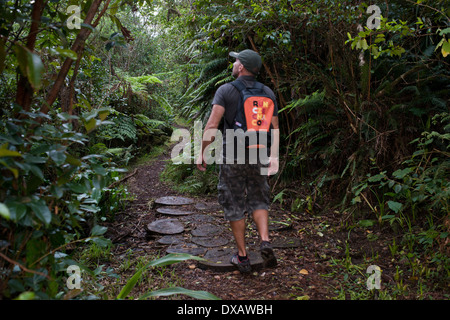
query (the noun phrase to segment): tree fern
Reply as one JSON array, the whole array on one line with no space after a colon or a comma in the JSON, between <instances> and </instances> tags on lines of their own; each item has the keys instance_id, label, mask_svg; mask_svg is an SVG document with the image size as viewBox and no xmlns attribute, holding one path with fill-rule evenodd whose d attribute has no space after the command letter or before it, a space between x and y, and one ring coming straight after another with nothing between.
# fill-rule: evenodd
<instances>
[{"instance_id":1,"label":"tree fern","mask_svg":"<svg viewBox=\"0 0 450 320\"><path fill-rule=\"evenodd\" d=\"M147 75L145 76L134 77L126 76L123 78L130 84L133 91L136 92L143 92L147 94L149 94L148 90L147 89L147 84L162 84L162 81L156 77L151 75Z\"/></svg>"},{"instance_id":2,"label":"tree fern","mask_svg":"<svg viewBox=\"0 0 450 320\"><path fill-rule=\"evenodd\" d=\"M165 122L160 120L152 119L151 119L146 116L142 114L137 114L135 115L134 116L134 120L135 122L138 126L143 127L145 126L152 129L159 127L157 126L165 125Z\"/></svg>"},{"instance_id":3,"label":"tree fern","mask_svg":"<svg viewBox=\"0 0 450 320\"><path fill-rule=\"evenodd\" d=\"M109 141L117 139L123 141L123 142L131 140L134 144L137 140L137 130L134 122L132 118L122 113L117 112L108 119L115 123L99 127L97 135L101 140Z\"/></svg>"}]
</instances>

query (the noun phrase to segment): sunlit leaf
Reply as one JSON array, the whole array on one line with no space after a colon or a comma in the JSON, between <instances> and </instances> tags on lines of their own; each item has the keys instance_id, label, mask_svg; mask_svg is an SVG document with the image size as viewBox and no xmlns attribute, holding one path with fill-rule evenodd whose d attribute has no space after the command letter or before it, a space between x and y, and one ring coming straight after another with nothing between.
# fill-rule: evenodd
<instances>
[{"instance_id":1,"label":"sunlit leaf","mask_svg":"<svg viewBox=\"0 0 450 320\"><path fill-rule=\"evenodd\" d=\"M10 212L7 206L2 203L0 203L0 216L4 218L9 220L11 218L10 213Z\"/></svg>"},{"instance_id":2,"label":"sunlit leaf","mask_svg":"<svg viewBox=\"0 0 450 320\"><path fill-rule=\"evenodd\" d=\"M139 298L140 300L145 299L149 297L170 296L170 295L181 294L189 296L196 299L205 300L220 300L220 298L212 294L205 291L199 291L191 290L180 287L170 287L172 288L167 288L154 291L145 294Z\"/></svg>"},{"instance_id":3,"label":"sunlit leaf","mask_svg":"<svg viewBox=\"0 0 450 320\"><path fill-rule=\"evenodd\" d=\"M0 149L0 157L23 157L21 156L23 155L16 151L5 149Z\"/></svg>"}]
</instances>

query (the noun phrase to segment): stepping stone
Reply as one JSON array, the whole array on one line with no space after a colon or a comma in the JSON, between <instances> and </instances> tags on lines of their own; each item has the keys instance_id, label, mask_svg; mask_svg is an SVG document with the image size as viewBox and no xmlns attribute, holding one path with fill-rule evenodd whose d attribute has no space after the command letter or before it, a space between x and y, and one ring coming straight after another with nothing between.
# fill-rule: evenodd
<instances>
[{"instance_id":1,"label":"stepping stone","mask_svg":"<svg viewBox=\"0 0 450 320\"><path fill-rule=\"evenodd\" d=\"M207 261L198 261L199 268L206 269L210 269L215 271L228 272L237 270L237 268L229 262L232 255L236 253L237 249L233 248L214 248L209 250L203 257ZM259 253L252 251L246 251L249 257L252 270L260 270L263 266L263 261Z\"/></svg>"},{"instance_id":2,"label":"stepping stone","mask_svg":"<svg viewBox=\"0 0 450 320\"><path fill-rule=\"evenodd\" d=\"M174 205L178 206L182 205L186 205L194 203L194 200L189 198L184 197L172 196L165 196L167 197L162 197L155 200L156 205L157 204L166 205Z\"/></svg>"},{"instance_id":3,"label":"stepping stone","mask_svg":"<svg viewBox=\"0 0 450 320\"><path fill-rule=\"evenodd\" d=\"M223 246L227 244L228 244L229 240L223 237L217 236L215 237L192 237L191 240L194 243L207 248Z\"/></svg>"},{"instance_id":4,"label":"stepping stone","mask_svg":"<svg viewBox=\"0 0 450 320\"><path fill-rule=\"evenodd\" d=\"M198 210L207 210L208 208L208 206L206 204L202 203L198 203L193 206Z\"/></svg>"},{"instance_id":5,"label":"stepping stone","mask_svg":"<svg viewBox=\"0 0 450 320\"><path fill-rule=\"evenodd\" d=\"M203 224L198 226L198 227L191 231L191 235L198 237L208 237L220 234L224 231L224 228L216 225L207 223L208 224Z\"/></svg>"},{"instance_id":6,"label":"stepping stone","mask_svg":"<svg viewBox=\"0 0 450 320\"><path fill-rule=\"evenodd\" d=\"M193 215L184 216L179 218L184 222L193 223L204 223L213 222L217 220L213 217L209 215L205 214L191 214Z\"/></svg>"},{"instance_id":7,"label":"stepping stone","mask_svg":"<svg viewBox=\"0 0 450 320\"><path fill-rule=\"evenodd\" d=\"M215 203L197 203L193 206L198 210L204 211L207 210L216 211L223 210L223 209L219 204Z\"/></svg>"},{"instance_id":8,"label":"stepping stone","mask_svg":"<svg viewBox=\"0 0 450 320\"><path fill-rule=\"evenodd\" d=\"M192 211L185 210L172 208L168 207L161 207L163 208L158 208L156 211L159 213L169 215L179 216L184 215L189 215L193 213Z\"/></svg>"},{"instance_id":9,"label":"stepping stone","mask_svg":"<svg viewBox=\"0 0 450 320\"><path fill-rule=\"evenodd\" d=\"M169 253L185 253L197 256L200 255L204 255L207 250L206 248L202 247L198 247L197 245L190 243L183 243L185 244L180 244L167 248L166 252Z\"/></svg>"},{"instance_id":10,"label":"stepping stone","mask_svg":"<svg viewBox=\"0 0 450 320\"><path fill-rule=\"evenodd\" d=\"M180 236L166 235L159 239L157 242L164 245L175 245L180 244L184 242L184 239Z\"/></svg>"},{"instance_id":11,"label":"stepping stone","mask_svg":"<svg viewBox=\"0 0 450 320\"><path fill-rule=\"evenodd\" d=\"M277 238L272 241L272 247L275 248L296 248L301 246L301 242L300 239L296 238Z\"/></svg>"},{"instance_id":12,"label":"stepping stone","mask_svg":"<svg viewBox=\"0 0 450 320\"><path fill-rule=\"evenodd\" d=\"M184 230L184 226L179 220L175 219L160 219L162 220L157 220L147 225L147 227L149 231L161 234L166 234L166 235L182 233Z\"/></svg>"}]
</instances>

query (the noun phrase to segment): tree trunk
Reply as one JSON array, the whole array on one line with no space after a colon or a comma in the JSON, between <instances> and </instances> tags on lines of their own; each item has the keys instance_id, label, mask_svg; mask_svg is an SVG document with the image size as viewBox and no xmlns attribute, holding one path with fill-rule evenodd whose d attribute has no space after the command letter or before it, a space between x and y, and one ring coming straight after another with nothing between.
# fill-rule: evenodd
<instances>
[{"instance_id":1,"label":"tree trunk","mask_svg":"<svg viewBox=\"0 0 450 320\"><path fill-rule=\"evenodd\" d=\"M49 108L55 101L67 75L74 60L67 58L64 62L53 86L47 96L45 103L41 107L41 112L46 113L48 112ZM77 53L77 55L81 55L84 47L84 44L91 32L91 28L82 28L79 32L71 48L71 50ZM91 25L92 22L101 4L102 0L94 0L91 5L85 18L84 23L85 24ZM110 0L108 0L105 5L105 7L95 22L92 26L95 28L106 9L109 4Z\"/></svg>"},{"instance_id":2,"label":"tree trunk","mask_svg":"<svg viewBox=\"0 0 450 320\"><path fill-rule=\"evenodd\" d=\"M38 30L44 6L43 4L43 0L36 0L34 4L31 16L31 24L29 33L27 39L26 48L30 50L30 51L34 51ZM29 111L33 95L33 89L27 78L25 74L20 74L20 78L17 85L16 98L16 103L21 106L25 111Z\"/></svg>"}]
</instances>

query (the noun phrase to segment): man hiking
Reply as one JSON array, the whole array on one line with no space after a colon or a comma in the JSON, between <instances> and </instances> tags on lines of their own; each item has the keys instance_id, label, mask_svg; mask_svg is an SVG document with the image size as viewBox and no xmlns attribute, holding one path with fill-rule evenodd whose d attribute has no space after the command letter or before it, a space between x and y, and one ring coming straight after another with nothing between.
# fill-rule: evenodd
<instances>
[{"instance_id":1,"label":"man hiking","mask_svg":"<svg viewBox=\"0 0 450 320\"><path fill-rule=\"evenodd\" d=\"M251 272L250 261L246 251L245 234L246 225L245 218L245 212L252 215L257 227L261 242L260 247L264 267L276 267L277 261L270 243L268 224L268 212L270 201L270 189L268 183L268 175L278 172L278 145L279 141L278 128L278 110L274 93L271 89L257 82L255 78L261 68L262 62L260 55L254 51L248 49L238 53L231 51L230 56L237 59L233 65L232 74L236 81L219 86L212 103L212 110L208 121L205 127L205 133L199 157L196 162L198 169L202 171L206 171L206 162L204 158L204 150L214 141L215 131L211 134L211 130L217 130L223 116L224 117L223 152L224 163L219 165L220 170L218 188L218 199L224 210L225 219L229 221L237 246L238 252L230 258L230 262L242 273ZM235 130L235 124L241 126L240 122L236 121L238 110L243 98L238 88L244 89L258 87L262 92L273 101L270 122L272 135L270 139L271 145L259 152L266 152L265 159L269 156L268 163L262 163L261 158L250 160L248 154L250 149L245 150L245 163L237 161L237 156L241 150L236 150L236 145L229 148L230 144L236 144L236 140L227 138L226 131ZM259 124L267 120L266 111L253 100L253 120L247 123ZM207 131L214 138L205 142ZM231 155L225 150L233 150L234 146L236 152ZM264 99L262 104L267 105Z\"/></svg>"}]
</instances>

